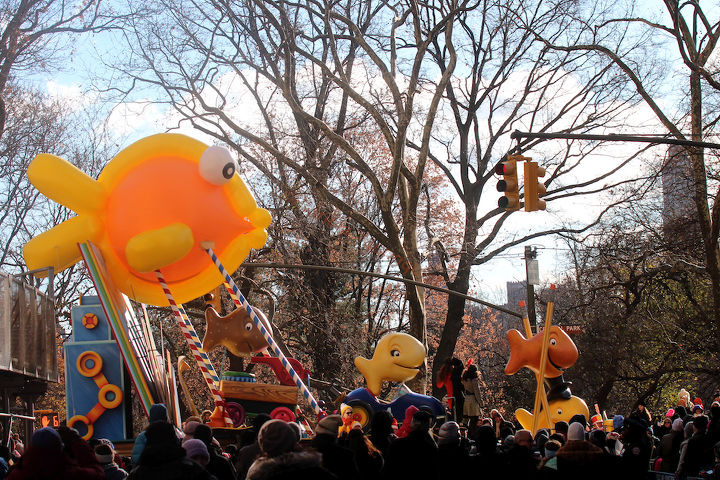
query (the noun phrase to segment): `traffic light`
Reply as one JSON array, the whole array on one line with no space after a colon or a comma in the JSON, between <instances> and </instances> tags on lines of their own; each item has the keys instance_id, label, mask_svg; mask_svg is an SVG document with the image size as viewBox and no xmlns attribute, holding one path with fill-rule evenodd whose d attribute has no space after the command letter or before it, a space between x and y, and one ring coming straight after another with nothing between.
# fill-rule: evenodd
<instances>
[{"instance_id":1,"label":"traffic light","mask_svg":"<svg viewBox=\"0 0 720 480\"><path fill-rule=\"evenodd\" d=\"M498 163L495 167L495 173L502 176L502 179L497 182L497 191L504 192L504 196L498 200L498 206L508 211L520 210L519 194L518 189L519 188L517 172L517 160L511 155L505 160Z\"/></svg>"},{"instance_id":2,"label":"traffic light","mask_svg":"<svg viewBox=\"0 0 720 480\"><path fill-rule=\"evenodd\" d=\"M546 202L538 197L545 195L546 191L545 184L538 179L545 175L546 171L543 167L538 166L537 162L533 162L529 159L525 162L524 169L524 183L525 205L525 211L531 212L532 211L545 210L546 206Z\"/></svg>"}]
</instances>

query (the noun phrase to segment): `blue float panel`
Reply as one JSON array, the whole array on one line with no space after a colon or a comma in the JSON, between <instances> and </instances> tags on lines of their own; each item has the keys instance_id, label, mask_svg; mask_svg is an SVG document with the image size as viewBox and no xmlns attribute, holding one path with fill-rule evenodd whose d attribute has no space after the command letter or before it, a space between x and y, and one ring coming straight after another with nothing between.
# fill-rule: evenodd
<instances>
[{"instance_id":1,"label":"blue float panel","mask_svg":"<svg viewBox=\"0 0 720 480\"><path fill-rule=\"evenodd\" d=\"M74 342L113 340L112 333L104 311L99 303L95 305L91 304L87 305L73 306L71 312L73 329L72 338ZM83 324L83 319L87 315L94 315L97 319L97 323L94 327L90 328L93 324L88 323L88 327Z\"/></svg>"},{"instance_id":2,"label":"blue float panel","mask_svg":"<svg viewBox=\"0 0 720 480\"><path fill-rule=\"evenodd\" d=\"M67 421L76 415L87 415L98 403L99 388L93 378L82 376L77 367L77 358L86 351L93 351L100 355L102 362L102 373L110 384L116 385L123 391L124 379L123 362L116 341L112 341L68 343L64 346L65 356ZM124 405L128 399L125 393L122 402L115 408L104 411L93 425L94 431L93 438L106 438L113 441L126 439L124 412ZM84 423L78 423L74 425L82 437L87 433Z\"/></svg>"}]
</instances>

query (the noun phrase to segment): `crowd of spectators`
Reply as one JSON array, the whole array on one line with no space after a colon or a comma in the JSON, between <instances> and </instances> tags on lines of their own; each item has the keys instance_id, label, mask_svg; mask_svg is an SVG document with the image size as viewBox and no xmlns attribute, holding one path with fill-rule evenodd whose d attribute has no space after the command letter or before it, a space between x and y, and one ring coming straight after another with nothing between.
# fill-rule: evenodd
<instances>
[{"instance_id":1,"label":"crowd of spectators","mask_svg":"<svg viewBox=\"0 0 720 480\"><path fill-rule=\"evenodd\" d=\"M221 447L210 426L197 417L187 419L181 431L169 423L164 404L151 407L149 426L137 437L131 457L119 457L112 442L105 439L82 440L76 431L64 426L56 429L49 427L36 430L27 449L16 439L23 451L0 449L0 480L62 479L75 480L173 479L261 480L270 479L406 479L418 480L486 478L491 479L644 479L658 474L681 479L702 478L720 479L716 465L720 460L720 402L715 400L707 413L699 404L689 409L678 405L656 419L641 403L629 416L614 415L611 426L603 421L591 424L579 414L568 422L557 422L552 430L542 429L534 434L505 419L498 410L492 410L486 419L476 410L462 422L448 421L434 425L430 414L410 407L401 429L387 411L377 412L371 420L369 435L360 428L344 429L341 415L329 415L319 421L311 438L304 438L299 424L270 419L268 415L257 415L240 443Z\"/></svg>"}]
</instances>

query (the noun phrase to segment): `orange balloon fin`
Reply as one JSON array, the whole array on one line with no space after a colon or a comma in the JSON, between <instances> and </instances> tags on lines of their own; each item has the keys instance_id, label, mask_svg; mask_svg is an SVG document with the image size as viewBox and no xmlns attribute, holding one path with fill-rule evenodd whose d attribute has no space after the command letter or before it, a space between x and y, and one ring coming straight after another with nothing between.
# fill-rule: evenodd
<instances>
[{"instance_id":1,"label":"orange balloon fin","mask_svg":"<svg viewBox=\"0 0 720 480\"><path fill-rule=\"evenodd\" d=\"M525 348L527 341L523 335L517 330L512 329L507 332L507 339L510 346L510 357L504 371L506 374L511 375L517 372L524 366L526 361Z\"/></svg>"}]
</instances>

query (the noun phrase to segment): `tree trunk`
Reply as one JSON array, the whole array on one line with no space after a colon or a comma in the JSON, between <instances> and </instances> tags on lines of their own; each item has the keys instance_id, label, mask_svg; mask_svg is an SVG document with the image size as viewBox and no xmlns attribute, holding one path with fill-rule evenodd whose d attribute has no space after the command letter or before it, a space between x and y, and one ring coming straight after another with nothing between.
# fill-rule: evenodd
<instances>
[{"instance_id":1,"label":"tree trunk","mask_svg":"<svg viewBox=\"0 0 720 480\"><path fill-rule=\"evenodd\" d=\"M689 151L692 164L692 170L694 181L694 197L705 250L706 268L711 281L713 308L713 319L716 327L720 327L720 261L716 236L713 232L713 221L708 204L708 191L704 158L704 150L700 147L690 147ZM702 141L702 91L700 74L693 71L690 75L691 118L692 140L697 141Z\"/></svg>"},{"instance_id":2,"label":"tree trunk","mask_svg":"<svg viewBox=\"0 0 720 480\"><path fill-rule=\"evenodd\" d=\"M432 388L433 396L441 398L442 394L441 390L436 385L435 379L436 379L440 369L446 359L452 357L461 331L464 325L463 321L466 303L465 298L454 295L449 295L445 324L442 330L441 336L435 356L433 360L432 379ZM455 281L448 285L448 288L459 293L467 294L469 287L470 270L469 265L459 270L457 275Z\"/></svg>"}]
</instances>

